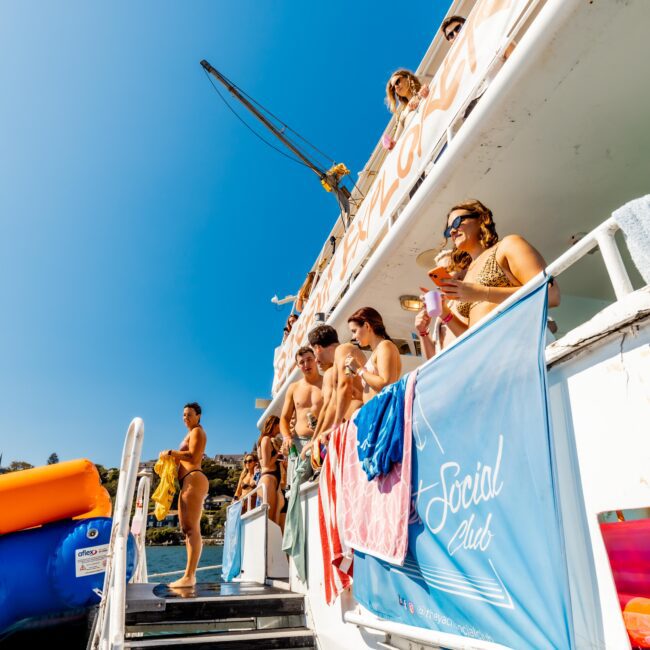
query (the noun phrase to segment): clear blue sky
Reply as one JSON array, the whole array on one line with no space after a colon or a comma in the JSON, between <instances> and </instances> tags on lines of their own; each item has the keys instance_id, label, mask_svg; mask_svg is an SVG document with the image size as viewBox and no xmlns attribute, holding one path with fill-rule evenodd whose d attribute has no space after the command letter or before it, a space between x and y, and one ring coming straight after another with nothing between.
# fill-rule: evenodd
<instances>
[{"instance_id":1,"label":"clear blue sky","mask_svg":"<svg viewBox=\"0 0 650 650\"><path fill-rule=\"evenodd\" d=\"M211 87L198 62L204 57L309 139L357 172L367 160L389 117L383 102L385 82L395 67L416 68L448 6L448 2L412 0L405 6L389 2L230 0L185 3L135 2L88 3L4 0L0 19L0 307L0 452L5 466L15 459L42 465L53 451L63 460L84 457L108 466L118 465L125 431L133 415L145 418L145 459L179 442L184 434L181 415L184 402L198 400L203 406L209 453L239 453L250 446L256 435L254 397L270 397L273 348L278 344L289 307L275 308L269 298L297 290L338 214L333 198L322 190L315 175L264 146L231 115Z\"/></svg>"}]
</instances>

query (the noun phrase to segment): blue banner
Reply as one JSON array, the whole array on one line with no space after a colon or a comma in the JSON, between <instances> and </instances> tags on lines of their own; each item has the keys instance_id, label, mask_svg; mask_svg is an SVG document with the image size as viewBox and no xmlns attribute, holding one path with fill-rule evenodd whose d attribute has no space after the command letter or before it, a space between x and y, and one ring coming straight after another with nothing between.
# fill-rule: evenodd
<instances>
[{"instance_id":1,"label":"blue banner","mask_svg":"<svg viewBox=\"0 0 650 650\"><path fill-rule=\"evenodd\" d=\"M546 284L422 368L418 376L413 408L413 457L411 522L409 529L409 551L403 567L393 566L367 555L355 553L354 596L368 609L386 619L501 644L512 648L557 649L573 648L567 571L556 492L554 488L552 453L546 394L546 371L543 355L546 321Z\"/></svg>"},{"instance_id":2,"label":"blue banner","mask_svg":"<svg viewBox=\"0 0 650 650\"><path fill-rule=\"evenodd\" d=\"M227 582L240 575L241 565L241 518L243 501L241 500L232 504L228 509L224 532L224 544L222 560L222 579Z\"/></svg>"}]
</instances>

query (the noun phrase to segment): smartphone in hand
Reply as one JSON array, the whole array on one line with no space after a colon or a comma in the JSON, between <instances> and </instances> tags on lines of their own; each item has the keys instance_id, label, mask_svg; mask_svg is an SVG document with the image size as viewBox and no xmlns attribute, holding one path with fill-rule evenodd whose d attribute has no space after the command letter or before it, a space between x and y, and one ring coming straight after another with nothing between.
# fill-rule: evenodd
<instances>
[{"instance_id":1,"label":"smartphone in hand","mask_svg":"<svg viewBox=\"0 0 650 650\"><path fill-rule=\"evenodd\" d=\"M444 285L446 280L450 280L453 279L446 267L441 266L430 270L428 274L430 278L436 285L440 287Z\"/></svg>"}]
</instances>

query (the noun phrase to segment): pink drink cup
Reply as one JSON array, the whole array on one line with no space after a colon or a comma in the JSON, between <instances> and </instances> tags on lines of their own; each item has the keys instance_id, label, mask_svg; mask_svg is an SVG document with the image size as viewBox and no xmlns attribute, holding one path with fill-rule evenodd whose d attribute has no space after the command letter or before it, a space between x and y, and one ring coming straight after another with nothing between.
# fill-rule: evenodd
<instances>
[{"instance_id":1,"label":"pink drink cup","mask_svg":"<svg viewBox=\"0 0 650 650\"><path fill-rule=\"evenodd\" d=\"M425 306L427 313L431 318L435 318L439 316L442 312L441 296L439 292L434 290L431 290L424 294L424 298Z\"/></svg>"}]
</instances>

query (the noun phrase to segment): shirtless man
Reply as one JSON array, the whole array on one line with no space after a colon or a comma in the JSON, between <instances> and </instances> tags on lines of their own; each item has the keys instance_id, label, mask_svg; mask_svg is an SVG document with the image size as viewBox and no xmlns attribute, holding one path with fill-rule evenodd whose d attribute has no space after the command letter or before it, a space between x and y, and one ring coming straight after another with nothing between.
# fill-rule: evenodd
<instances>
[{"instance_id":1,"label":"shirtless man","mask_svg":"<svg viewBox=\"0 0 650 650\"><path fill-rule=\"evenodd\" d=\"M323 403L322 391L323 377L319 374L314 351L309 347L301 347L297 352L295 358L297 364L303 375L303 378L291 384L287 390L280 420L280 428L283 438L283 453L288 456L291 445L295 445L299 454L302 450L311 440L316 426L308 418L309 413L317 420L320 414ZM295 462L290 460L288 471L287 483L291 484ZM296 435L292 435L291 420L295 416L294 430Z\"/></svg>"},{"instance_id":2,"label":"shirtless man","mask_svg":"<svg viewBox=\"0 0 650 650\"><path fill-rule=\"evenodd\" d=\"M345 360L348 355L353 355L361 365L365 363L365 358L363 354L357 347L349 343L340 345L336 330L328 325L320 325L309 332L308 338L316 356L320 368L325 371L323 379L323 405L316 429L313 453L319 453L318 443L326 443L333 427L350 418L354 411L362 405L362 386L359 378L345 373Z\"/></svg>"}]
</instances>

